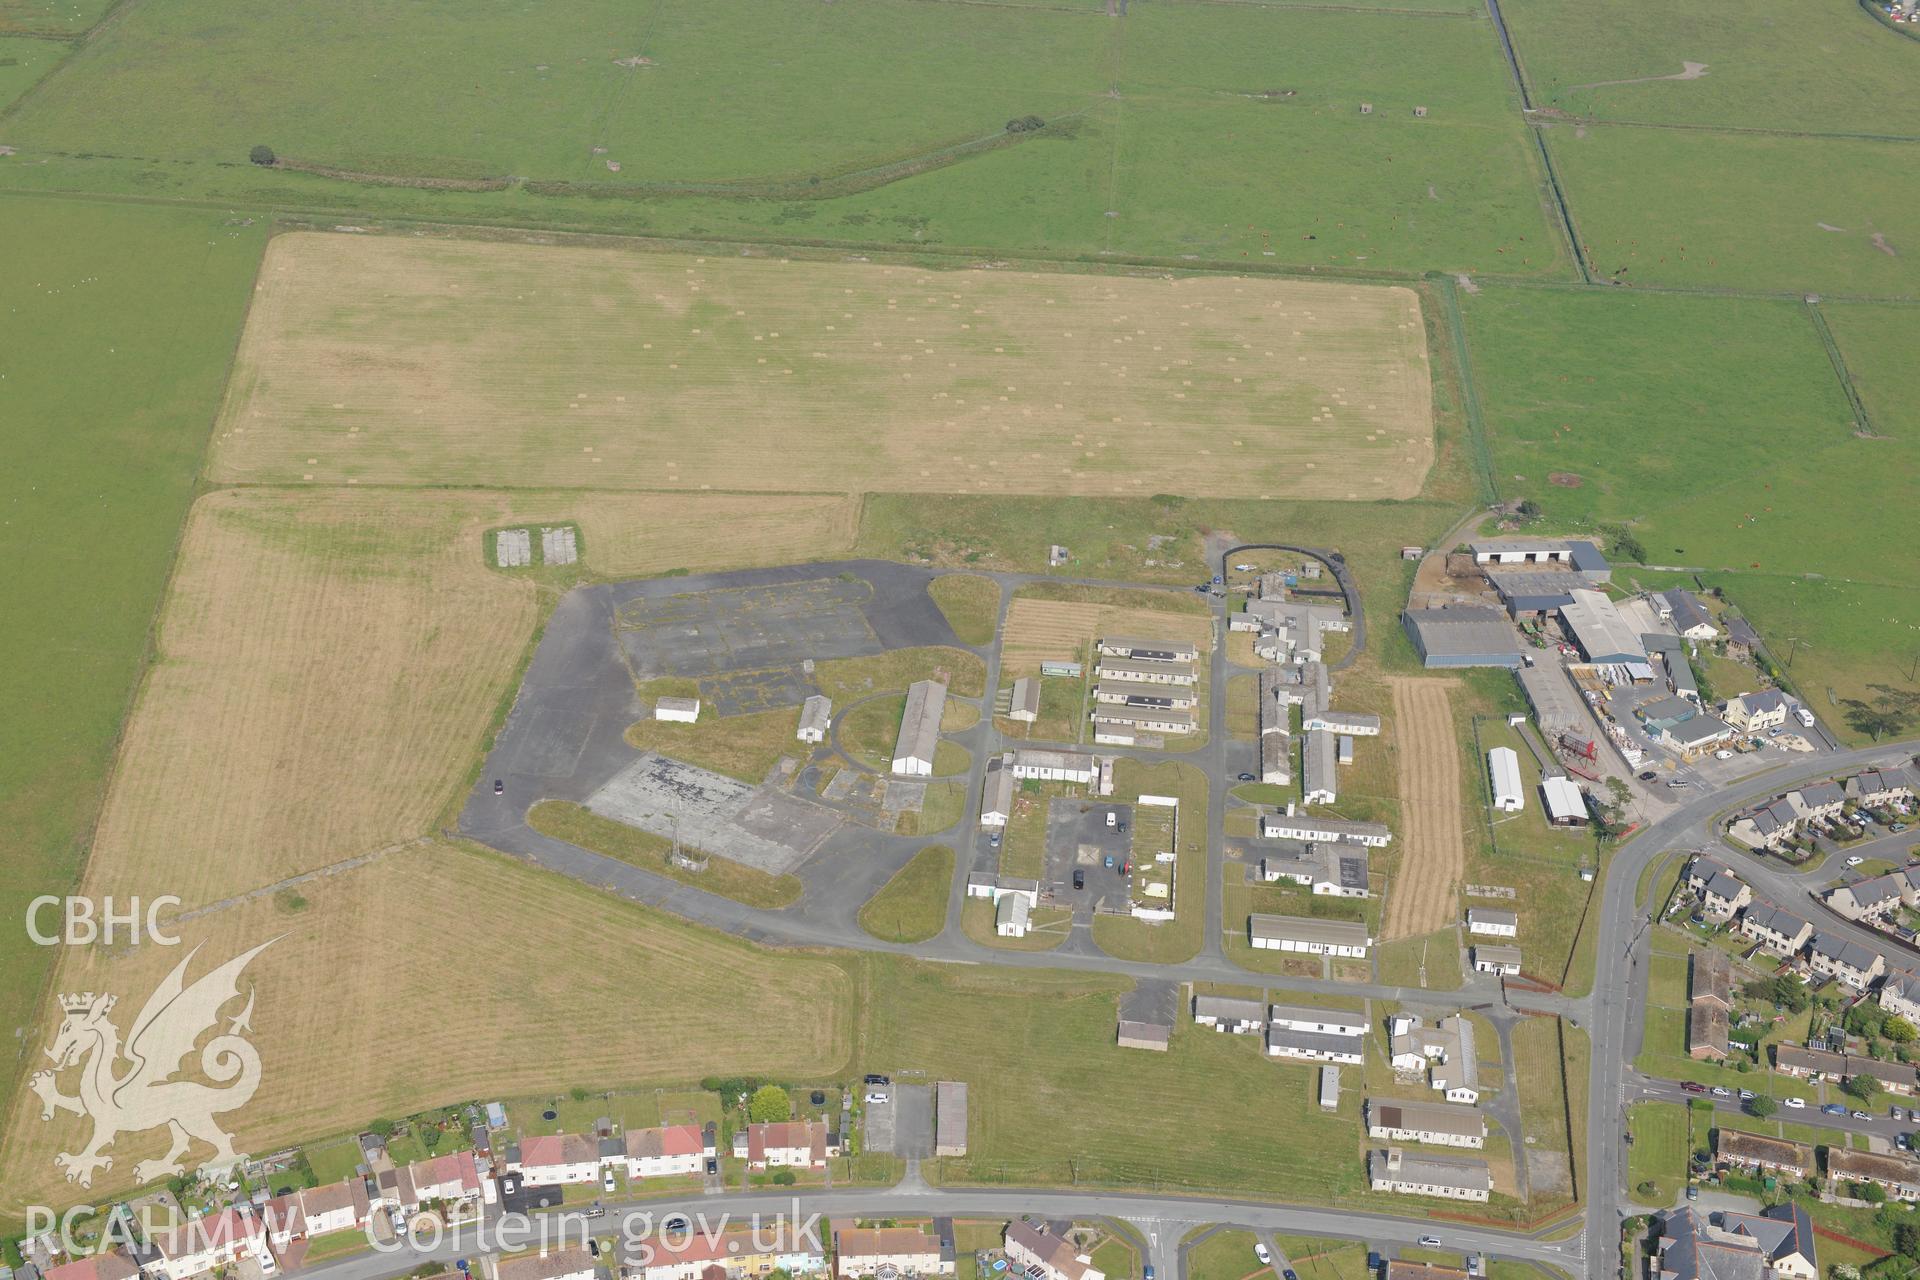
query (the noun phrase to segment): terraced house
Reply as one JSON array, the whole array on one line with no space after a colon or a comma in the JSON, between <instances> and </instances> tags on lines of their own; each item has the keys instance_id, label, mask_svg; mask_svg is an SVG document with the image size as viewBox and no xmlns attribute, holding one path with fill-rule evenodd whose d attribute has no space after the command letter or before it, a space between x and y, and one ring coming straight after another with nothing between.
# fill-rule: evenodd
<instances>
[{"instance_id":1,"label":"terraced house","mask_svg":"<svg viewBox=\"0 0 1920 1280\"><path fill-rule=\"evenodd\" d=\"M1776 956L1796 955L1808 942L1812 934L1812 925L1805 918L1770 903L1755 902L1746 909L1739 923L1739 932Z\"/></svg>"}]
</instances>

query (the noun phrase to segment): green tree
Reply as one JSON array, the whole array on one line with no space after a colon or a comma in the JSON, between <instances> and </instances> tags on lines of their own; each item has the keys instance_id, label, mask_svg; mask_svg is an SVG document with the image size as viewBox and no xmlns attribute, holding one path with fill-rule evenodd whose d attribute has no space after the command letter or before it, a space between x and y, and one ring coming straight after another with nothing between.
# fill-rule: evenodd
<instances>
[{"instance_id":1,"label":"green tree","mask_svg":"<svg viewBox=\"0 0 1920 1280\"><path fill-rule=\"evenodd\" d=\"M775 1171L771 1176L771 1181L774 1185L785 1186L793 1186L797 1181L797 1177L793 1170L788 1168L782 1168Z\"/></svg>"},{"instance_id":2,"label":"green tree","mask_svg":"<svg viewBox=\"0 0 1920 1280\"><path fill-rule=\"evenodd\" d=\"M1771 1096L1759 1095L1747 1102L1747 1111L1755 1117L1764 1119L1773 1115L1778 1109L1778 1105Z\"/></svg>"},{"instance_id":3,"label":"green tree","mask_svg":"<svg viewBox=\"0 0 1920 1280\"><path fill-rule=\"evenodd\" d=\"M383 1118L377 1118L369 1124L368 1129L384 1141L392 1136L396 1128L396 1122Z\"/></svg>"},{"instance_id":4,"label":"green tree","mask_svg":"<svg viewBox=\"0 0 1920 1280\"><path fill-rule=\"evenodd\" d=\"M585 1086L574 1086L570 1091L570 1095L573 1101L578 1102L583 1102L590 1096L590 1092Z\"/></svg>"},{"instance_id":5,"label":"green tree","mask_svg":"<svg viewBox=\"0 0 1920 1280\"><path fill-rule=\"evenodd\" d=\"M1871 1205L1880 1205L1886 1202L1886 1192L1876 1183L1866 1183L1858 1185L1856 1192L1858 1198Z\"/></svg>"},{"instance_id":6,"label":"green tree","mask_svg":"<svg viewBox=\"0 0 1920 1280\"><path fill-rule=\"evenodd\" d=\"M1848 725L1876 741L1883 736L1895 736L1911 724L1920 708L1920 691L1897 689L1890 686L1875 684L1868 686L1870 699L1841 699Z\"/></svg>"},{"instance_id":7,"label":"green tree","mask_svg":"<svg viewBox=\"0 0 1920 1280\"><path fill-rule=\"evenodd\" d=\"M1879 1091L1879 1082L1870 1076L1857 1074L1847 1078L1841 1088L1851 1096L1862 1101L1871 1101Z\"/></svg>"},{"instance_id":8,"label":"green tree","mask_svg":"<svg viewBox=\"0 0 1920 1280\"><path fill-rule=\"evenodd\" d=\"M1908 1044L1913 1042L1920 1034L1911 1022L1900 1016L1893 1016L1886 1019L1882 1025L1881 1034L1889 1041L1896 1044Z\"/></svg>"},{"instance_id":9,"label":"green tree","mask_svg":"<svg viewBox=\"0 0 1920 1280\"><path fill-rule=\"evenodd\" d=\"M766 1084L752 1093L748 1106L749 1119L756 1123L772 1123L787 1120L791 1114L791 1103L787 1092L778 1085Z\"/></svg>"},{"instance_id":10,"label":"green tree","mask_svg":"<svg viewBox=\"0 0 1920 1280\"><path fill-rule=\"evenodd\" d=\"M249 152L249 160L256 165L267 167L273 166L277 161L276 153L269 147L264 145L256 145Z\"/></svg>"},{"instance_id":11,"label":"green tree","mask_svg":"<svg viewBox=\"0 0 1920 1280\"><path fill-rule=\"evenodd\" d=\"M435 1150L444 1138L444 1131L436 1125L423 1126L420 1136L423 1147L430 1154Z\"/></svg>"}]
</instances>

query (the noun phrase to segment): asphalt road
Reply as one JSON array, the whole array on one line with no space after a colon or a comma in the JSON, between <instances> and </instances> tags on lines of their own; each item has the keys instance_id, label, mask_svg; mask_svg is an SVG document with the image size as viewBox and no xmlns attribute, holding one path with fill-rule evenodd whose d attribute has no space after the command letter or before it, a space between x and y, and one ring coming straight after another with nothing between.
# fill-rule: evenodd
<instances>
[{"instance_id":1,"label":"asphalt road","mask_svg":"<svg viewBox=\"0 0 1920 1280\"><path fill-rule=\"evenodd\" d=\"M697 1230L719 1231L725 1222L738 1226L780 1215L797 1227L818 1215L818 1231L825 1237L827 1219L838 1216L1015 1218L1023 1215L1073 1219L1116 1218L1132 1223L1147 1240L1161 1277L1177 1277L1177 1242L1196 1226L1216 1222L1268 1233L1301 1234L1355 1240L1387 1253L1414 1245L1421 1236L1437 1235L1448 1249L1551 1263L1567 1269L1577 1268L1583 1241L1549 1241L1526 1235L1341 1210L1300 1208L1244 1201L1199 1199L1097 1191L956 1190L904 1184L895 1188L743 1193L610 1205L606 1215L588 1220L572 1215L564 1230L558 1216L515 1227L497 1220L459 1229L430 1248L397 1242L394 1251L364 1253L307 1267L300 1274L319 1280L392 1280L428 1263L445 1264L482 1253L531 1247L540 1244L579 1243L584 1229L597 1238L645 1239L672 1214L685 1213Z\"/></svg>"},{"instance_id":2,"label":"asphalt road","mask_svg":"<svg viewBox=\"0 0 1920 1280\"><path fill-rule=\"evenodd\" d=\"M1625 1106L1646 1083L1630 1066L1639 1049L1647 979L1650 922L1636 900L1641 873L1658 857L1677 849L1706 849L1725 859L1759 894L1783 905L1812 907L1819 926L1885 948L1890 940L1844 921L1805 897L1805 884L1768 861L1731 852L1720 840L1715 819L1726 811L1813 779L1867 766L1897 764L1909 758L1920 742L1908 741L1819 755L1750 777L1733 786L1695 796L1627 841L1613 855L1605 884L1597 945L1596 984L1583 1021L1592 1036L1586 1182L1588 1235L1595 1241L1587 1256L1587 1274L1595 1280L1618 1273L1618 1250L1610 1246L1620 1220L1638 1211L1625 1200ZM1811 1110L1792 1113L1796 1122L1822 1114Z\"/></svg>"}]
</instances>

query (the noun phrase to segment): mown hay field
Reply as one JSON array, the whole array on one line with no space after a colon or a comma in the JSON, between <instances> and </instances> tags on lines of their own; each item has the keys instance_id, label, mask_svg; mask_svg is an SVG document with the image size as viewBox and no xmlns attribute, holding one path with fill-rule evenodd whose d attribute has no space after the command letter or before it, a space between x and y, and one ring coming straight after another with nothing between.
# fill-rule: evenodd
<instances>
[{"instance_id":1,"label":"mown hay field","mask_svg":"<svg viewBox=\"0 0 1920 1280\"><path fill-rule=\"evenodd\" d=\"M222 481L599 487L681 490L974 492L1053 495L1207 493L1226 496L1364 499L1415 497L1434 459L1431 394L1419 297L1407 288L1241 278L1114 277L651 254L625 250L289 233L270 245L211 456L212 474Z\"/></svg>"},{"instance_id":2,"label":"mown hay field","mask_svg":"<svg viewBox=\"0 0 1920 1280\"><path fill-rule=\"evenodd\" d=\"M1017 594L1009 605L1002 645L1003 676L1034 675L1044 660L1087 661L1089 645L1103 635L1109 635L1191 642L1206 651L1210 645L1211 625L1205 616L1140 607L1079 601L1043 599ZM1169 597L1170 605L1179 598Z\"/></svg>"},{"instance_id":3,"label":"mown hay field","mask_svg":"<svg viewBox=\"0 0 1920 1280\"><path fill-rule=\"evenodd\" d=\"M241 1150L257 1152L419 1109L478 1097L676 1082L711 1073L753 1072L793 1079L839 1070L849 1055L853 981L833 960L768 952L488 853L421 840L363 866L213 912L180 926L181 947L62 948L57 990L119 992L115 1021L124 1029L152 987L198 944L188 981L251 947L278 938L248 966L241 984L255 991L251 1038L262 1061L260 1087L251 1104L222 1118ZM77 1194L52 1163L55 1153L84 1143L88 1125L70 1114L42 1123L37 1098L23 1090L15 1103L0 1162L8 1171L9 1204L62 1204ZM136 1162L165 1152L165 1130L120 1136L112 1169L97 1176L90 1197L130 1188ZM657 991L663 998L635 1002L636 989ZM488 946L504 957L500 964L484 960ZM44 1032L56 1025L58 1005L47 1016ZM197 1054L186 1069L197 1079Z\"/></svg>"}]
</instances>

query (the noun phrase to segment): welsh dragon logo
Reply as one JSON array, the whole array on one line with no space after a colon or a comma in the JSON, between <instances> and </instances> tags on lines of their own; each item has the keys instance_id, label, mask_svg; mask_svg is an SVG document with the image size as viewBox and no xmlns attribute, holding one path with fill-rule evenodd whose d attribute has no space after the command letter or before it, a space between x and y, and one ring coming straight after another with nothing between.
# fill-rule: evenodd
<instances>
[{"instance_id":1,"label":"welsh dragon logo","mask_svg":"<svg viewBox=\"0 0 1920 1280\"><path fill-rule=\"evenodd\" d=\"M199 1052L200 1071L215 1084L174 1078L204 1033L217 1027L222 1008L241 994L237 980L248 963L274 940L268 940L187 985L184 975L199 949L197 945L154 990L132 1024L123 1046L118 1028L109 1019L117 997L92 993L62 995L63 1023L46 1053L56 1066L35 1073L28 1085L41 1100L43 1121L64 1110L93 1120L92 1137L80 1153L62 1152L54 1158L67 1180L89 1188L96 1170L112 1168L113 1158L103 1153L119 1136L164 1127L170 1130L171 1147L165 1157L136 1165L135 1180L144 1183L184 1172L181 1159L196 1139L213 1147L212 1164L237 1159L230 1136L213 1117L243 1107L256 1093L261 1073L259 1054L242 1033L250 1030L254 994L249 989L245 1006ZM78 1095L60 1093L59 1075L78 1066Z\"/></svg>"}]
</instances>

